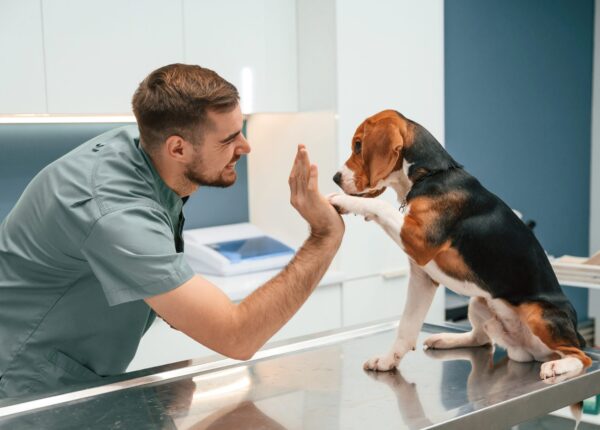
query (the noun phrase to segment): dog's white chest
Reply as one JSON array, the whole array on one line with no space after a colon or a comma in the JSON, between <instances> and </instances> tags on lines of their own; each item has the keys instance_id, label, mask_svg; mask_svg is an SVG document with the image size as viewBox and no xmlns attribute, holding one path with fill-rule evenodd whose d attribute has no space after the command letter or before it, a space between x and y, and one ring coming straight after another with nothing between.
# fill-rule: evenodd
<instances>
[{"instance_id":1,"label":"dog's white chest","mask_svg":"<svg viewBox=\"0 0 600 430\"><path fill-rule=\"evenodd\" d=\"M486 299L487 315L482 315L483 320L478 323L493 341L507 349L510 358L517 361L545 360L551 353L548 347L541 342L520 319L514 309L499 299L493 299L489 293L477 285L471 282L458 280L447 275L439 268L435 262L431 261L423 268L433 280L459 294L474 297L482 297Z\"/></svg>"},{"instance_id":2,"label":"dog's white chest","mask_svg":"<svg viewBox=\"0 0 600 430\"><path fill-rule=\"evenodd\" d=\"M449 276L442 271L436 263L432 260L423 267L425 271L433 280L455 292L458 294L472 297L479 296L477 297L491 298L490 294L474 283L467 281L462 281Z\"/></svg>"}]
</instances>

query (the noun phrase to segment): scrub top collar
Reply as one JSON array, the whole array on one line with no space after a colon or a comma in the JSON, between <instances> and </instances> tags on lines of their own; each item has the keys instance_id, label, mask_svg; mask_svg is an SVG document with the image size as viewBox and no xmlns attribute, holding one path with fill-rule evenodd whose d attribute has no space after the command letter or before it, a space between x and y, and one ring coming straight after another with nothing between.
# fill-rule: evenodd
<instances>
[{"instance_id":1,"label":"scrub top collar","mask_svg":"<svg viewBox=\"0 0 600 430\"><path fill-rule=\"evenodd\" d=\"M164 207L177 213L181 211L183 205L188 200L189 196L181 197L175 192L169 188L158 173L149 155L145 152L140 144L139 138L135 138L135 144L136 146L142 154L152 174L156 186L158 190L158 195L160 200Z\"/></svg>"}]
</instances>

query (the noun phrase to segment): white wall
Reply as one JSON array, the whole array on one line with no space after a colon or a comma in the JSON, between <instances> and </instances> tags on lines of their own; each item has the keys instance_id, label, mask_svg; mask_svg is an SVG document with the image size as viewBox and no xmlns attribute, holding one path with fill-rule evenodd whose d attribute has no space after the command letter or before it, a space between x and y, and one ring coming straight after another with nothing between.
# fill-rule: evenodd
<instances>
[{"instance_id":1,"label":"white wall","mask_svg":"<svg viewBox=\"0 0 600 430\"><path fill-rule=\"evenodd\" d=\"M303 143L307 147L311 163L317 164L319 171L319 186L322 193L327 194L335 190L335 185L328 175L336 169L337 155L335 150L336 134L334 113L330 111L308 112L292 114L253 114L247 120L247 134L252 150L248 157L249 220L267 233L279 238L294 247L299 247L308 236L308 225L290 204L290 193L288 180L298 144Z\"/></svg>"},{"instance_id":2,"label":"white wall","mask_svg":"<svg viewBox=\"0 0 600 430\"><path fill-rule=\"evenodd\" d=\"M375 7L365 7L365 2L358 0L297 0L299 110L330 109L337 113L307 129L289 118L251 117L248 126L248 134L256 150L249 158L250 219L271 233L290 238L296 243L307 235L297 216L292 216L288 201L280 198L281 206L270 204L275 195L290 196L285 180L296 143L302 141L309 146L309 152L320 167L320 181L325 191L334 189L332 177L350 153L350 139L355 129L366 117L384 109L396 109L426 126L442 143L444 139L444 78L443 0L417 2L408 0L378 1ZM349 282L344 282L343 314L350 319L368 319L368 314L402 313L402 301L395 296L405 294L407 258L398 246L374 223L365 223L361 217L345 216L346 234L341 249L331 267L341 270ZM436 295L428 320L443 322L444 294ZM274 159L288 160L286 166L259 165L264 158L258 152L267 150ZM391 307L384 312L375 304L383 301ZM391 192L383 196L397 204ZM374 299L371 305L363 299L365 295ZM274 179L273 168L278 172L279 180ZM259 178L267 172L268 180ZM269 185L269 194L263 191Z\"/></svg>"},{"instance_id":3,"label":"white wall","mask_svg":"<svg viewBox=\"0 0 600 430\"><path fill-rule=\"evenodd\" d=\"M395 109L425 126L443 143L444 139L444 33L443 0L420 2L408 0L379 1L376 8L365 8L365 2L358 0L341 0L336 3L337 47L337 96L339 165L350 156L350 142L355 129L366 117L385 109ZM362 271L371 272L383 269L391 269L407 265L406 259L395 243L386 237L381 229L371 223L366 223L358 218L347 218L348 227L341 255L341 270L353 274ZM353 250L364 248L364 243L372 243L380 252L358 253ZM388 191L385 196L393 202L394 196Z\"/></svg>"}]
</instances>

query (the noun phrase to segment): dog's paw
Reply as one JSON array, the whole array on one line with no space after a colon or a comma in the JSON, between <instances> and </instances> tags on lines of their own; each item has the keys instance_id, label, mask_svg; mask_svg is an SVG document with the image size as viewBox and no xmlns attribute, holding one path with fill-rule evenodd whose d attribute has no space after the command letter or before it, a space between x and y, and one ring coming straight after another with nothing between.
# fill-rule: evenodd
<instances>
[{"instance_id":1,"label":"dog's paw","mask_svg":"<svg viewBox=\"0 0 600 430\"><path fill-rule=\"evenodd\" d=\"M579 359L572 357L567 357L561 359L545 362L541 365L540 374L540 378L546 382L555 383L568 379L579 374L583 369L583 364Z\"/></svg>"},{"instance_id":2,"label":"dog's paw","mask_svg":"<svg viewBox=\"0 0 600 430\"><path fill-rule=\"evenodd\" d=\"M429 336L423 343L424 349L451 349L455 348L479 346L475 341L470 331L466 333L439 333Z\"/></svg>"},{"instance_id":3,"label":"dog's paw","mask_svg":"<svg viewBox=\"0 0 600 430\"><path fill-rule=\"evenodd\" d=\"M328 201L333 205L340 214L349 214L349 213L357 215L364 216L366 221L377 220L378 216L377 211L384 203L377 200L337 193L334 193L327 196Z\"/></svg>"},{"instance_id":4,"label":"dog's paw","mask_svg":"<svg viewBox=\"0 0 600 430\"><path fill-rule=\"evenodd\" d=\"M327 195L327 199L334 208L341 214L346 214L350 211L347 209L348 203L344 198L349 196L339 193L332 193ZM346 203L346 205L343 204Z\"/></svg>"},{"instance_id":5,"label":"dog's paw","mask_svg":"<svg viewBox=\"0 0 600 430\"><path fill-rule=\"evenodd\" d=\"M428 337L424 340L423 345L424 349L448 349L453 347L447 338L446 339L445 333L438 333Z\"/></svg>"},{"instance_id":6,"label":"dog's paw","mask_svg":"<svg viewBox=\"0 0 600 430\"><path fill-rule=\"evenodd\" d=\"M363 366L363 370L386 371L391 371L396 369L399 364L401 360L403 355L395 352L392 352L385 355L381 356L374 357L365 362Z\"/></svg>"}]
</instances>

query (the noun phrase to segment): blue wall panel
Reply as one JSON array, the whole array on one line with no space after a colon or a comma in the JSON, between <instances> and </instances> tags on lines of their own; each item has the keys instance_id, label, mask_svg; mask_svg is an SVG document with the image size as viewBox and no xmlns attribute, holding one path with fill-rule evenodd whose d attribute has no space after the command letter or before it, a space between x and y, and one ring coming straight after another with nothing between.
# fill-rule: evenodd
<instances>
[{"instance_id":1,"label":"blue wall panel","mask_svg":"<svg viewBox=\"0 0 600 430\"><path fill-rule=\"evenodd\" d=\"M0 125L0 221L7 215L30 180L45 166L85 141L106 131L125 124L36 124L18 125ZM192 196L185 206L186 228L197 228L248 221L247 159L243 156L237 165L238 179L232 187L224 189L201 187L199 191Z\"/></svg>"},{"instance_id":2,"label":"blue wall panel","mask_svg":"<svg viewBox=\"0 0 600 430\"><path fill-rule=\"evenodd\" d=\"M462 0L445 2L445 86L446 144L448 151L487 187L524 215L537 221L536 235L549 254L558 255L567 254L588 255L589 221L590 145L594 6L592 0ZM587 315L587 291L583 289L569 289L568 293L582 318Z\"/></svg>"}]
</instances>

